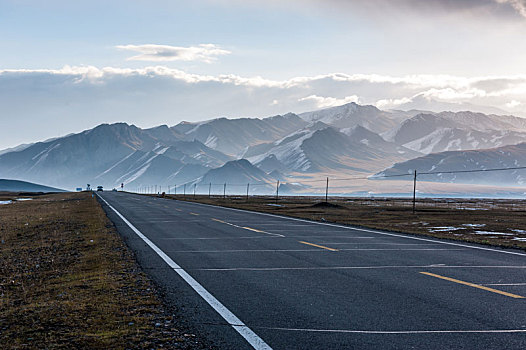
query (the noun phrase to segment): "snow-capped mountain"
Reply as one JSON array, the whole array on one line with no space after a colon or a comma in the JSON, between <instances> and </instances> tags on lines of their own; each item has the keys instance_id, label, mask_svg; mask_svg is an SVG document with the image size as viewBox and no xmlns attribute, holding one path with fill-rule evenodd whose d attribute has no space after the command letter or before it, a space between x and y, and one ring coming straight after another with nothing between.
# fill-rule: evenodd
<instances>
[{"instance_id":1,"label":"snow-capped mountain","mask_svg":"<svg viewBox=\"0 0 526 350\"><path fill-rule=\"evenodd\" d=\"M522 186L526 183L526 169L520 170L452 173L445 173L452 171L463 171L497 169L522 167L526 166L526 142L521 144L505 146L497 148L481 150L455 151L436 153L427 155L394 165L376 174L371 178L403 174L413 174L414 169L419 173L431 172L435 174L424 174L418 175L418 179L422 181L466 183L471 184L501 185Z\"/></svg>"},{"instance_id":2,"label":"snow-capped mountain","mask_svg":"<svg viewBox=\"0 0 526 350\"><path fill-rule=\"evenodd\" d=\"M404 160L414 157L420 154L384 140L378 135L361 126L357 126L340 131L321 122L316 122L308 127L264 147L260 147L256 150L251 150L249 160L256 165L267 171L277 170L281 172L287 171L306 172L310 173L334 170L351 170L361 172L370 172L372 168L378 167L375 162L387 160L391 161L395 159Z\"/></svg>"},{"instance_id":3,"label":"snow-capped mountain","mask_svg":"<svg viewBox=\"0 0 526 350\"><path fill-rule=\"evenodd\" d=\"M309 122L314 122L318 121L337 128L351 128L359 125L377 133L384 132L391 129L396 126L405 115L394 112L392 113L380 110L372 105L362 106L353 102L345 105L299 114L301 118Z\"/></svg>"},{"instance_id":4,"label":"snow-capped mountain","mask_svg":"<svg viewBox=\"0 0 526 350\"><path fill-rule=\"evenodd\" d=\"M116 187L123 183L129 188L157 185L169 186L210 182L253 183L294 180L299 182L290 188L302 188L300 177L323 177L329 174L359 173L369 175L398 163L391 171L407 170L408 160L415 159L427 166L428 158L420 156L436 152L487 149L526 142L526 119L469 112L462 112L382 111L372 106L350 104L297 115L291 113L263 119L251 118L231 119L221 118L195 123L181 123L171 127L166 125L145 129L123 123L103 124L80 133L0 151L0 176L41 183L60 188L84 187L87 183L109 187ZM429 163L428 168L444 164L455 165L444 160L439 164Z\"/></svg>"},{"instance_id":5,"label":"snow-capped mountain","mask_svg":"<svg viewBox=\"0 0 526 350\"><path fill-rule=\"evenodd\" d=\"M305 126L307 123L295 114L290 113L282 116L276 116L263 119L251 118L229 119L223 118L197 123L182 122L171 129L177 134L181 134L184 140L197 140L211 148L232 156L239 157L247 147L266 142L270 142L285 136Z\"/></svg>"},{"instance_id":6,"label":"snow-capped mountain","mask_svg":"<svg viewBox=\"0 0 526 350\"><path fill-rule=\"evenodd\" d=\"M520 143L526 141L526 119L509 116L500 116L469 112L445 112L436 114L423 113L406 120L397 127L382 134L385 139L396 143L412 150L426 154L430 153L447 151L491 148Z\"/></svg>"},{"instance_id":7,"label":"snow-capped mountain","mask_svg":"<svg viewBox=\"0 0 526 350\"><path fill-rule=\"evenodd\" d=\"M52 186L67 188L84 187L88 183L114 187L123 182L133 186L142 183L155 183L170 177L171 182L191 178L197 178L210 169L223 164L231 158L196 141L189 142L165 138L157 139L159 134L122 123L109 125L105 124L86 131L50 141L37 143L18 151L8 152L0 156L0 172L2 176L29 181L42 182ZM184 167L191 163L194 167ZM180 174L180 179L176 174Z\"/></svg>"}]
</instances>

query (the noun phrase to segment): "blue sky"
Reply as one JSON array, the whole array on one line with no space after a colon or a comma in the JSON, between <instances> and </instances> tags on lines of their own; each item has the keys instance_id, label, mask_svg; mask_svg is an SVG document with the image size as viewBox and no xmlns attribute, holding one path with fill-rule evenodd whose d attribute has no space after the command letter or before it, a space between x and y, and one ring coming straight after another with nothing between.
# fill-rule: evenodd
<instances>
[{"instance_id":1,"label":"blue sky","mask_svg":"<svg viewBox=\"0 0 526 350\"><path fill-rule=\"evenodd\" d=\"M381 108L425 108L437 110L465 106L493 107L487 110L525 115L526 91L526 39L526 2L522 0L368 0L282 0L104 1L0 1L0 123L0 148L74 132L105 122L125 121L144 127L162 124L173 125L183 120L195 121L221 116L246 116L259 117L290 112L299 112L350 102L375 105Z\"/></svg>"}]
</instances>

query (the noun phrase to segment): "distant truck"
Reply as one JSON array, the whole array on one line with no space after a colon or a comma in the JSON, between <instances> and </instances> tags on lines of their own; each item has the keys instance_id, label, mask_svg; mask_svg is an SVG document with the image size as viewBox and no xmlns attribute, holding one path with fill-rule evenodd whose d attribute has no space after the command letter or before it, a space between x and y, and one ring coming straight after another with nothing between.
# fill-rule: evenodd
<instances>
[{"instance_id":1,"label":"distant truck","mask_svg":"<svg viewBox=\"0 0 526 350\"><path fill-rule=\"evenodd\" d=\"M103 186L97 186L97 191L103 191Z\"/></svg>"}]
</instances>

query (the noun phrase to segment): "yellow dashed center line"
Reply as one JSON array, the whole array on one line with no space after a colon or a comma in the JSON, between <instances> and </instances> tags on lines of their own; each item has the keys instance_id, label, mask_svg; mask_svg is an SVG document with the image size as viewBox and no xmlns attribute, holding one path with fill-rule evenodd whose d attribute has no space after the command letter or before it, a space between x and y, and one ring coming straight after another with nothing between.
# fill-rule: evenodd
<instances>
[{"instance_id":1,"label":"yellow dashed center line","mask_svg":"<svg viewBox=\"0 0 526 350\"><path fill-rule=\"evenodd\" d=\"M422 274L449 281L461 284L480 289L499 294L514 298L525 298L525 297L518 295L510 293L479 285L459 280L439 275L427 272L419 272Z\"/></svg>"},{"instance_id":2,"label":"yellow dashed center line","mask_svg":"<svg viewBox=\"0 0 526 350\"><path fill-rule=\"evenodd\" d=\"M260 233L267 233L264 231L248 227L241 227L244 229Z\"/></svg>"},{"instance_id":3,"label":"yellow dashed center line","mask_svg":"<svg viewBox=\"0 0 526 350\"><path fill-rule=\"evenodd\" d=\"M284 237L283 235L275 233L272 233L256 229L248 227L244 227L220 220L219 219L211 218L211 220L221 223L238 228L239 228L252 231L255 232L271 235L273 236Z\"/></svg>"},{"instance_id":4,"label":"yellow dashed center line","mask_svg":"<svg viewBox=\"0 0 526 350\"><path fill-rule=\"evenodd\" d=\"M337 249L331 248L324 246L316 244L303 241L299 241L300 243L316 247L332 251L340 251Z\"/></svg>"},{"instance_id":5,"label":"yellow dashed center line","mask_svg":"<svg viewBox=\"0 0 526 350\"><path fill-rule=\"evenodd\" d=\"M191 212L190 211L190 215L199 216L200 214L195 213Z\"/></svg>"},{"instance_id":6,"label":"yellow dashed center line","mask_svg":"<svg viewBox=\"0 0 526 350\"><path fill-rule=\"evenodd\" d=\"M182 212L182 210L180 209L175 208L176 211Z\"/></svg>"}]
</instances>

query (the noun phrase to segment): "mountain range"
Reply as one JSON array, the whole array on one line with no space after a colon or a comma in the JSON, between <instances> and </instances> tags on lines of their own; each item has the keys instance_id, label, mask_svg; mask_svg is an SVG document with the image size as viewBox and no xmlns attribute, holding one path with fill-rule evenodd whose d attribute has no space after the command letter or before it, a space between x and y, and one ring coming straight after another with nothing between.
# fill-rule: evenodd
<instances>
[{"instance_id":1,"label":"mountain range","mask_svg":"<svg viewBox=\"0 0 526 350\"><path fill-rule=\"evenodd\" d=\"M416 168L419 173L432 173L417 175L420 180L426 181L452 183L479 184L495 186L523 186L526 182L526 143L515 144L491 149L477 150L452 151L430 154L407 161L395 164L391 167L374 175L379 178L402 174L412 174ZM494 170L497 169L520 168L525 166L525 169L503 170ZM452 170L457 170L460 172L448 173Z\"/></svg>"},{"instance_id":2,"label":"mountain range","mask_svg":"<svg viewBox=\"0 0 526 350\"><path fill-rule=\"evenodd\" d=\"M526 159L526 119L511 116L479 113L466 111L434 113L421 110L399 111L383 111L373 106L350 104L296 115L292 113L264 118L216 119L195 123L183 122L171 127L166 125L145 129L124 123L104 124L83 132L0 151L0 177L41 183L60 188L70 188L101 185L107 188L117 187L122 183L131 191L148 185L179 186L184 184L202 186L226 182L245 186L248 182L264 188L274 186L277 180L290 184L289 189L303 191L310 186L302 184L302 180L338 175L402 174L414 169L420 171L469 169L468 165L487 169L522 164L522 158ZM490 181L483 177L449 176L430 176L429 181L509 184L518 185L522 183L522 177L509 174Z\"/></svg>"}]
</instances>

